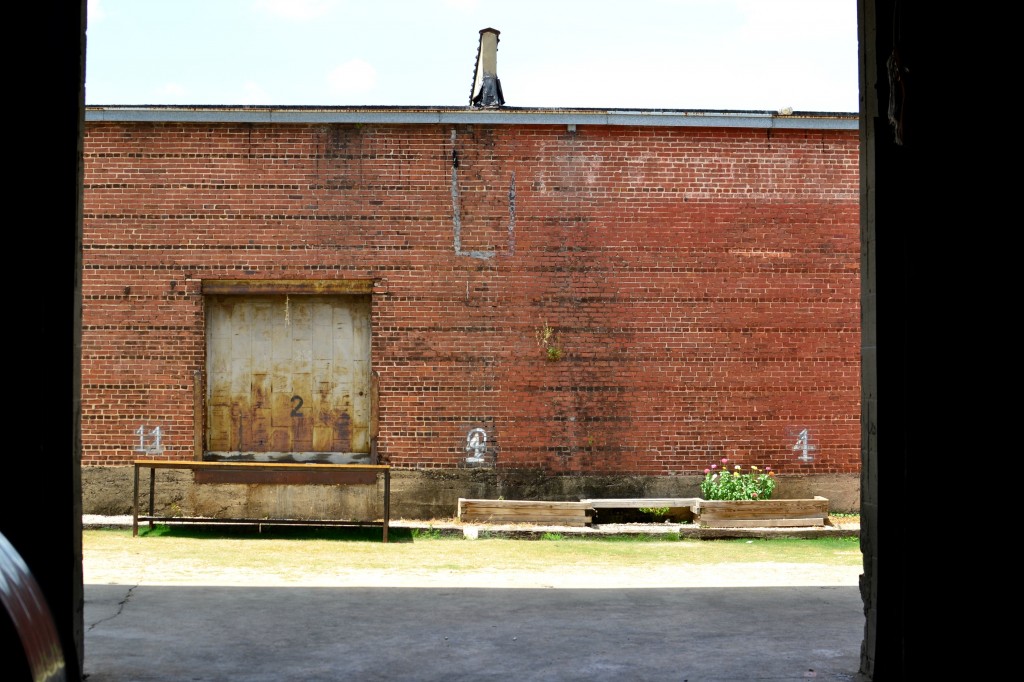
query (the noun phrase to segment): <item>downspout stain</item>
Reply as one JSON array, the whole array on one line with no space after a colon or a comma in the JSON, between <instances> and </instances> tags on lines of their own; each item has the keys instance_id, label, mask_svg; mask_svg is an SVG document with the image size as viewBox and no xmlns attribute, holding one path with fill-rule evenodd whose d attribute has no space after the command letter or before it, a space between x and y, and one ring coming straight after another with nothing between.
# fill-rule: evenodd
<instances>
[{"instance_id":1,"label":"downspout stain","mask_svg":"<svg viewBox=\"0 0 1024 682\"><path fill-rule=\"evenodd\" d=\"M487 260L494 257L497 252L479 250L463 251L461 240L462 225L458 176L458 170L460 163L457 150L455 146L457 134L454 128L451 133L452 153L451 188L453 232L453 247L456 255ZM515 174L513 170L508 193L509 211L508 240L508 255L515 255L515 215L516 185Z\"/></svg>"},{"instance_id":2,"label":"downspout stain","mask_svg":"<svg viewBox=\"0 0 1024 682\"><path fill-rule=\"evenodd\" d=\"M509 248L509 256L515 255L515 236L516 204L516 181L515 172L512 171L508 194L509 208L508 242Z\"/></svg>"}]
</instances>

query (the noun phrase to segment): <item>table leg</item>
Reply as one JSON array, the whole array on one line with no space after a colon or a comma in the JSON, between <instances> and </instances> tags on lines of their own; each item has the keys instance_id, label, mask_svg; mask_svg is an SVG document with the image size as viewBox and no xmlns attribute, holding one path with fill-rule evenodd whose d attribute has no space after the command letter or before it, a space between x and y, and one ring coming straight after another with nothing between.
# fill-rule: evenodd
<instances>
[{"instance_id":1,"label":"table leg","mask_svg":"<svg viewBox=\"0 0 1024 682\"><path fill-rule=\"evenodd\" d=\"M388 543L389 521L389 515L390 511L389 507L390 499L390 470L384 470L384 499L383 522L383 542Z\"/></svg>"},{"instance_id":2,"label":"table leg","mask_svg":"<svg viewBox=\"0 0 1024 682\"><path fill-rule=\"evenodd\" d=\"M132 533L134 537L138 535L138 499L139 477L139 466L135 463L134 468L133 497L133 514Z\"/></svg>"},{"instance_id":3,"label":"table leg","mask_svg":"<svg viewBox=\"0 0 1024 682\"><path fill-rule=\"evenodd\" d=\"M154 523L152 519L154 515L155 478L156 467L150 467L149 507L149 518L150 516L149 527L151 531L154 527Z\"/></svg>"}]
</instances>

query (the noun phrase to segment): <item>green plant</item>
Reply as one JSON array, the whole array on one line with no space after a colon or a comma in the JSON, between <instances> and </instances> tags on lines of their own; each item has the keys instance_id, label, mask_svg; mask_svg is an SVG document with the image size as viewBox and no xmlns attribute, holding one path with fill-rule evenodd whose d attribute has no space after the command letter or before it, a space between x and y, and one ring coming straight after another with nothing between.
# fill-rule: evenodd
<instances>
[{"instance_id":1,"label":"green plant","mask_svg":"<svg viewBox=\"0 0 1024 682\"><path fill-rule=\"evenodd\" d=\"M429 540L436 540L441 538L441 530L434 528L421 529L413 528L411 534L414 539Z\"/></svg>"},{"instance_id":2,"label":"green plant","mask_svg":"<svg viewBox=\"0 0 1024 682\"><path fill-rule=\"evenodd\" d=\"M537 337L539 345L544 349L548 361L559 361L564 353L558 343L558 336L556 330L545 322L541 328L537 331Z\"/></svg>"},{"instance_id":3,"label":"green plant","mask_svg":"<svg viewBox=\"0 0 1024 682\"><path fill-rule=\"evenodd\" d=\"M731 470L727 467L729 459L724 457L721 461L721 468L716 464L704 470L705 476L700 485L702 497L707 500L766 500L770 498L776 486L775 474L769 465L762 470L755 466L751 466L749 472L744 472L740 465L734 465Z\"/></svg>"},{"instance_id":4,"label":"green plant","mask_svg":"<svg viewBox=\"0 0 1024 682\"><path fill-rule=\"evenodd\" d=\"M656 517L662 517L667 515L670 509L669 507L642 507L638 510L643 513L652 515Z\"/></svg>"}]
</instances>

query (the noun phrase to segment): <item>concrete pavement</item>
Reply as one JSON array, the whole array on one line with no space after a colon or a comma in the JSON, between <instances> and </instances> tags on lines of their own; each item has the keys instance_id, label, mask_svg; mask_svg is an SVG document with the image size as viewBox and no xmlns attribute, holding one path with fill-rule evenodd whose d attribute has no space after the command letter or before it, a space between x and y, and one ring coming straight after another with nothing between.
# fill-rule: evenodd
<instances>
[{"instance_id":1,"label":"concrete pavement","mask_svg":"<svg viewBox=\"0 0 1024 682\"><path fill-rule=\"evenodd\" d=\"M85 670L88 682L243 681L260 682L361 680L462 681L659 681L712 682L752 680L856 680L865 623L862 600L857 586L629 588L593 589L430 587L252 587L85 584Z\"/></svg>"},{"instance_id":2,"label":"concrete pavement","mask_svg":"<svg viewBox=\"0 0 1024 682\"><path fill-rule=\"evenodd\" d=\"M856 587L819 587L639 589L591 590L547 589L270 588L85 585L85 669L89 682L245 681L256 682L364 680L612 681L855 680L864 628L863 606Z\"/></svg>"}]
</instances>

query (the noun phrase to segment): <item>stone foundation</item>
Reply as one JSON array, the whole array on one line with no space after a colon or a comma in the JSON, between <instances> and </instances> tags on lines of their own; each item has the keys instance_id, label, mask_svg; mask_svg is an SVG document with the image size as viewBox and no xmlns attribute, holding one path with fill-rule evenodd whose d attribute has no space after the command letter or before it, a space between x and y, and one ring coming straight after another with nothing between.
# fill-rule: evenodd
<instances>
[{"instance_id":1,"label":"stone foundation","mask_svg":"<svg viewBox=\"0 0 1024 682\"><path fill-rule=\"evenodd\" d=\"M699 484L703 475L647 476L554 475L532 470L480 469L393 469L391 473L391 518L420 520L456 518L459 498L567 501L594 498L675 497L700 497ZM265 518L375 518L381 516L382 479L375 489L370 486L195 484L190 470L159 470L157 474L157 491L154 512L159 515ZM133 466L82 467L82 512L88 515L123 515L132 513ZM831 512L846 513L860 512L860 474L833 474L819 475L780 476L774 499L829 498ZM143 469L140 476L140 504L145 508L149 487L149 470Z\"/></svg>"}]
</instances>

